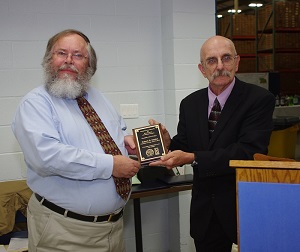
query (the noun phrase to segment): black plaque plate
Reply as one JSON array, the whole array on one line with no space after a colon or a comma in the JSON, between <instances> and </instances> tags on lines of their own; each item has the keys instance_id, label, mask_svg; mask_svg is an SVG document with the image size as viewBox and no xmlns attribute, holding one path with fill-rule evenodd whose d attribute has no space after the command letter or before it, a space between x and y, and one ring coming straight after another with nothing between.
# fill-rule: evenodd
<instances>
[{"instance_id":1,"label":"black plaque plate","mask_svg":"<svg viewBox=\"0 0 300 252\"><path fill-rule=\"evenodd\" d=\"M160 159L160 157L166 154L166 150L163 137L161 131L161 127L160 123L155 125L151 125L133 129L133 135L134 137L137 150L137 156L139 160L142 165L146 165L156 160Z\"/></svg>"}]
</instances>

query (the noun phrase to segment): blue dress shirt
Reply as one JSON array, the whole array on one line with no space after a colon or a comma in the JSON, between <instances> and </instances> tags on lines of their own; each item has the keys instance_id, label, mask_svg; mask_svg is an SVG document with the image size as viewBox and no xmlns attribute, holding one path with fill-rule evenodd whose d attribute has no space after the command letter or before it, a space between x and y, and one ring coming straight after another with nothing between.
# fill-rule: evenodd
<instances>
[{"instance_id":1,"label":"blue dress shirt","mask_svg":"<svg viewBox=\"0 0 300 252\"><path fill-rule=\"evenodd\" d=\"M27 94L21 101L12 124L12 129L22 149L27 167L27 183L32 190L55 204L72 211L86 215L101 215L112 212L124 206L126 202L117 194L114 181L112 176L113 162L112 155L105 154L94 132L82 114L76 100L58 98L50 95L42 85ZM90 87L85 97L96 111L119 148L123 155L128 155L124 142L126 126L124 121L111 104L102 94L95 89Z\"/></svg>"}]
</instances>

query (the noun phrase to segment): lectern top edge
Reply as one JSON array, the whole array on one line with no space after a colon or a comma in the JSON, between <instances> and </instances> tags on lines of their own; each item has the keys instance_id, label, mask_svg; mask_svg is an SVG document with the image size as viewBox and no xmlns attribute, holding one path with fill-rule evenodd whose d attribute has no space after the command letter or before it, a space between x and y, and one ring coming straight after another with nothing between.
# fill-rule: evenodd
<instances>
[{"instance_id":1,"label":"lectern top edge","mask_svg":"<svg viewBox=\"0 0 300 252\"><path fill-rule=\"evenodd\" d=\"M234 168L261 169L291 169L300 170L300 162L282 161L263 161L245 160L230 160L229 165L230 167Z\"/></svg>"}]
</instances>

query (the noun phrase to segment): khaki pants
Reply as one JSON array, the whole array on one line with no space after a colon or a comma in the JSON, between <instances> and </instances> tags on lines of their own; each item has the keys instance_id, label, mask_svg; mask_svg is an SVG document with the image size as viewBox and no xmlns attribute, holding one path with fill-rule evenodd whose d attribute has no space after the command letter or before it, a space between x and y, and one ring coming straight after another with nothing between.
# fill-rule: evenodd
<instances>
[{"instance_id":1,"label":"khaki pants","mask_svg":"<svg viewBox=\"0 0 300 252\"><path fill-rule=\"evenodd\" d=\"M123 220L122 216L117 222L102 222L96 223L77 220L63 216L52 211L40 204L33 193L28 205L27 214L29 237L29 252L57 252L62 251L83 252L124 252L125 250L123 238Z\"/></svg>"},{"instance_id":2,"label":"khaki pants","mask_svg":"<svg viewBox=\"0 0 300 252\"><path fill-rule=\"evenodd\" d=\"M237 244L233 244L232 247L232 251L230 252L238 252L238 245Z\"/></svg>"}]
</instances>

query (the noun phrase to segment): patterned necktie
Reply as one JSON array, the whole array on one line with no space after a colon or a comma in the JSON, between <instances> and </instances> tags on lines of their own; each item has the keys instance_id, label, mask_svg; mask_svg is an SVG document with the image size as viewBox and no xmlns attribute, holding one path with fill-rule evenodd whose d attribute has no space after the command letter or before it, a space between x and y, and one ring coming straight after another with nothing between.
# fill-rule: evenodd
<instances>
[{"instance_id":1,"label":"patterned necktie","mask_svg":"<svg viewBox=\"0 0 300 252\"><path fill-rule=\"evenodd\" d=\"M219 102L217 98L216 98L208 119L209 136L211 139L212 133L213 133L216 126L216 125L221 113L221 107Z\"/></svg>"},{"instance_id":2,"label":"patterned necktie","mask_svg":"<svg viewBox=\"0 0 300 252\"><path fill-rule=\"evenodd\" d=\"M77 98L77 102L84 116L94 131L100 143L106 154L117 155L122 155L122 154L112 138L98 115L91 105L84 97L79 97L81 98ZM131 190L131 184L130 179L113 177L116 187L118 194L126 201Z\"/></svg>"}]
</instances>

